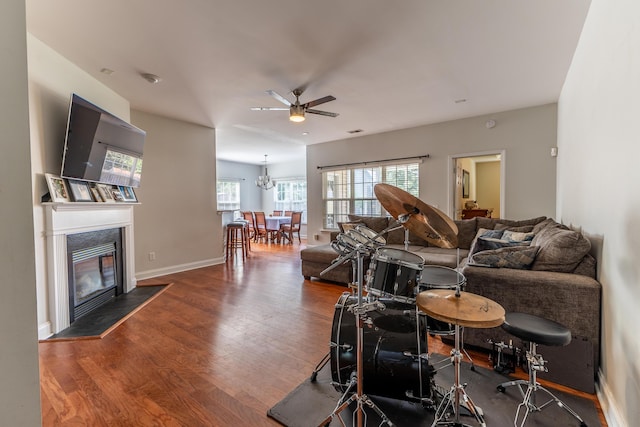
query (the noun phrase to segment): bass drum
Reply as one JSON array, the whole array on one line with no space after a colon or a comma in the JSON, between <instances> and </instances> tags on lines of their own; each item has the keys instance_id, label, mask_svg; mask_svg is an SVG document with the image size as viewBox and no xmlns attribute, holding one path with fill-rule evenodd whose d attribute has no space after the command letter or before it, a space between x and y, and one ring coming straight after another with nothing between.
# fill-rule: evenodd
<instances>
[{"instance_id":1,"label":"bass drum","mask_svg":"<svg viewBox=\"0 0 640 427\"><path fill-rule=\"evenodd\" d=\"M377 299L385 306L384 310L379 309L366 313L371 319L371 325L365 324L363 331L363 377L364 393L398 399L410 400L417 398L433 399L435 383L433 379L435 371L425 358L421 358L421 367L418 361L418 353L427 355L427 328L425 316L418 316L419 325L416 320L416 310L415 305L387 299ZM347 294L343 294L336 305L332 328L330 358L333 384L342 392L346 390L353 373L357 372L357 336L356 317L348 308L357 303L357 297Z\"/></svg>"}]
</instances>

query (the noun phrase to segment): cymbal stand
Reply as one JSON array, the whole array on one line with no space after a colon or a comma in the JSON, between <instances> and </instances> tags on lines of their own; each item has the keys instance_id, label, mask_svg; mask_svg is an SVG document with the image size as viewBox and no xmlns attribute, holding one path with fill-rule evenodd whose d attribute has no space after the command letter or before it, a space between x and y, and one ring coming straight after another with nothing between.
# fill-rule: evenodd
<instances>
[{"instance_id":1,"label":"cymbal stand","mask_svg":"<svg viewBox=\"0 0 640 427\"><path fill-rule=\"evenodd\" d=\"M364 324L371 320L365 314L370 311L385 307L379 301L363 304L363 263L364 255L366 250L362 244L358 244L354 250L357 254L357 304L350 306L348 310L352 312L357 318L356 353L357 359L356 372L352 374L347 389L339 400L335 408L320 424L321 427L329 426L332 420L337 417L343 426L346 425L339 414L353 402L356 402L353 425L360 427L366 425L366 418L365 407L370 407L382 420L381 425L386 423L389 427L394 425L377 405L363 392L363 376L364 362L363 358L364 348ZM352 390L355 384L356 392L347 398L347 396Z\"/></svg>"},{"instance_id":2,"label":"cymbal stand","mask_svg":"<svg viewBox=\"0 0 640 427\"><path fill-rule=\"evenodd\" d=\"M471 364L470 370L475 371L475 366L474 362L472 358L466 350L464 346L464 328L462 328L461 335L461 345L462 351L467 358ZM456 250L456 269L461 275L460 260L460 250L459 246ZM459 296L460 294L460 284L456 284L456 295Z\"/></svg>"},{"instance_id":3,"label":"cymbal stand","mask_svg":"<svg viewBox=\"0 0 640 427\"><path fill-rule=\"evenodd\" d=\"M439 425L444 425L457 427L468 426L460 422L460 410L462 405L475 417L477 421L482 427L486 427L481 408L477 407L466 393L465 388L466 384L460 384L460 365L462 357L460 350L460 325L455 322L455 343L454 348L451 352L451 360L454 366L454 384L440 403L436 411L435 418L432 427ZM446 420L449 408L452 409L455 415L453 421ZM460 286L457 284L455 296L460 298Z\"/></svg>"}]
</instances>

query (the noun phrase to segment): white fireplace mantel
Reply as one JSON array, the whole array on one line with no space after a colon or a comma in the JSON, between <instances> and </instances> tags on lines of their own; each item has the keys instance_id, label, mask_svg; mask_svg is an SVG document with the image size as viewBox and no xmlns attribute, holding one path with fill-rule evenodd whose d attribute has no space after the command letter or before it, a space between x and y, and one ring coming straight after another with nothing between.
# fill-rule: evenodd
<instances>
[{"instance_id":1,"label":"white fireplace mantel","mask_svg":"<svg viewBox=\"0 0 640 427\"><path fill-rule=\"evenodd\" d=\"M129 203L78 203L44 203L45 209L45 228L47 244L47 276L49 295L49 310L52 333L57 333L70 326L70 315L68 281L67 248L67 235L114 228L122 228L123 266L123 287L125 294L136 288L133 228L133 208L135 204Z\"/></svg>"}]
</instances>

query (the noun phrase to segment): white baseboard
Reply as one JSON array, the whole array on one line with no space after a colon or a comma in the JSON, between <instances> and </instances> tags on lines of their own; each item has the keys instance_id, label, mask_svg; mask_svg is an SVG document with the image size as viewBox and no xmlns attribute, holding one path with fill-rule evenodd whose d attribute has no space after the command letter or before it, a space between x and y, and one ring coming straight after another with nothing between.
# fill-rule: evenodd
<instances>
[{"instance_id":1,"label":"white baseboard","mask_svg":"<svg viewBox=\"0 0 640 427\"><path fill-rule=\"evenodd\" d=\"M609 386L606 381L602 371L600 369L598 373L599 380L597 386L596 393L606 420L609 427L629 427L629 425L620 411Z\"/></svg>"},{"instance_id":2,"label":"white baseboard","mask_svg":"<svg viewBox=\"0 0 640 427\"><path fill-rule=\"evenodd\" d=\"M157 277L181 272L210 266L224 263L224 258L214 258L195 262L150 270L138 272L137 271L135 276L138 281Z\"/></svg>"},{"instance_id":3,"label":"white baseboard","mask_svg":"<svg viewBox=\"0 0 640 427\"><path fill-rule=\"evenodd\" d=\"M50 321L47 321L39 325L38 330L38 338L39 340L43 340L48 338L53 335Z\"/></svg>"}]
</instances>

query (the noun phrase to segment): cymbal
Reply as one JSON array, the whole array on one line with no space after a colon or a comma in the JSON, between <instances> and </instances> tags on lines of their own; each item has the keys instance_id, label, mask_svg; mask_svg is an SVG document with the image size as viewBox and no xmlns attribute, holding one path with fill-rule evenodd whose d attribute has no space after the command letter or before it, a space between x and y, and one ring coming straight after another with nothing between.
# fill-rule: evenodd
<instances>
[{"instance_id":1,"label":"cymbal","mask_svg":"<svg viewBox=\"0 0 640 427\"><path fill-rule=\"evenodd\" d=\"M458 243L457 235L459 230L453 220L440 210L425 203L409 193L392 185L380 183L375 185L374 190L376 197L385 209L397 220L402 216L408 216L408 219L402 225L417 235L433 245L444 248L456 248Z\"/></svg>"},{"instance_id":2,"label":"cymbal","mask_svg":"<svg viewBox=\"0 0 640 427\"><path fill-rule=\"evenodd\" d=\"M504 322L505 314L504 308L499 304L492 300L477 294L461 291L460 296L456 296L454 289L434 289L421 292L416 296L416 304L426 314L438 320L445 322L467 327L478 328L490 328L499 326Z\"/></svg>"}]
</instances>

